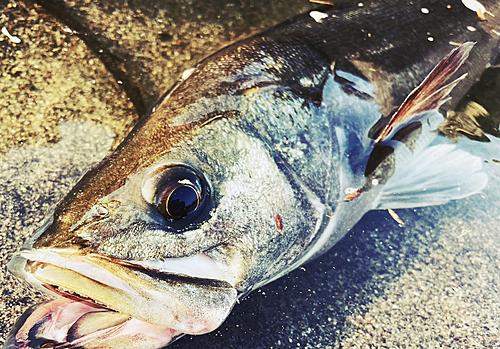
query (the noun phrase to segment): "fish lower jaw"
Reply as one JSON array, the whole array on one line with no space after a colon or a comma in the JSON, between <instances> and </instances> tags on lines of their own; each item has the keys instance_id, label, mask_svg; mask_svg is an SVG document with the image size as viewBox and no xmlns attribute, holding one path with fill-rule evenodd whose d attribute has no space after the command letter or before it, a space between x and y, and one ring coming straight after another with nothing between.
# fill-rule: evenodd
<instances>
[{"instance_id":1,"label":"fish lower jaw","mask_svg":"<svg viewBox=\"0 0 500 349\"><path fill-rule=\"evenodd\" d=\"M88 327L89 318L105 314L113 319L119 318L121 326L104 326L98 331L122 333L122 327L127 328L127 336L134 332L127 323L132 322L147 331L143 335L149 340L148 331L153 331L152 336L164 343L168 336L170 340L182 334L202 334L210 332L220 326L232 309L237 300L237 290L225 280L204 279L158 271L150 264L148 269L141 265L115 263L106 258L90 255L61 254L50 251L24 250L9 263L9 270L24 280L45 291L64 298L68 303L69 311L62 308L57 312L69 313L76 303L90 307L88 311L82 315L71 324L64 324L65 330L84 324ZM59 328L52 316L44 313L41 319L30 320L31 326L41 321L37 326L45 328ZM57 335L47 335L48 340L64 340L63 330L56 330ZM102 339L97 331L90 338ZM168 333L167 337L156 333ZM53 308L41 307L46 310Z\"/></svg>"}]
</instances>

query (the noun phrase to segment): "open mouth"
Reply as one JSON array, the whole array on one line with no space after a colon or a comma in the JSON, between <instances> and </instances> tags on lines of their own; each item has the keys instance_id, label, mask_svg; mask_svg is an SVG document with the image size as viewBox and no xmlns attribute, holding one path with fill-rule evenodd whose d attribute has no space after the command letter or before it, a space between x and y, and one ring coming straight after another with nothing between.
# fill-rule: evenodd
<instances>
[{"instance_id":1,"label":"open mouth","mask_svg":"<svg viewBox=\"0 0 500 349\"><path fill-rule=\"evenodd\" d=\"M225 320L237 300L237 292L222 269L207 256L201 255L163 262L117 261L94 254L80 255L72 251L24 250L8 264L10 271L34 285L60 297L55 300L43 303L28 310L18 322L9 337L6 348L95 348L99 347L154 348L166 345L183 334L203 334L214 330Z\"/></svg>"},{"instance_id":2,"label":"open mouth","mask_svg":"<svg viewBox=\"0 0 500 349\"><path fill-rule=\"evenodd\" d=\"M181 332L165 327L143 322L121 313L98 307L91 302L73 300L66 298L60 298L39 304L29 309L17 322L10 334L5 344L5 348L31 348L35 349L42 348L89 348L157 348L167 345L183 334Z\"/></svg>"}]
</instances>

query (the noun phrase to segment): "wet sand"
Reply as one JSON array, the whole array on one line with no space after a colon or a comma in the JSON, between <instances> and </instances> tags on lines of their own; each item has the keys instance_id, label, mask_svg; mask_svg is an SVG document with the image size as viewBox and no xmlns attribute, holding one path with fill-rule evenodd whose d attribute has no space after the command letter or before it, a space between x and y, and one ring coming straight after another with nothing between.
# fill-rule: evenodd
<instances>
[{"instance_id":1,"label":"wet sand","mask_svg":"<svg viewBox=\"0 0 500 349\"><path fill-rule=\"evenodd\" d=\"M500 277L500 238L498 232L500 209L498 204L500 164L488 163L491 182L483 194L442 206L396 211L406 224L402 227L384 211L371 212L337 245L322 257L253 293L239 304L225 323L211 334L195 337L187 336L173 344L172 348L290 348L295 347L318 348L439 348L443 347L462 348L500 347L499 281ZM4 35L0 36L1 71L0 124L0 254L1 264L0 339L2 343L15 320L31 305L41 301L44 296L21 283L6 271L6 264L12 255L43 221L53 206L72 186L85 171L105 156L128 131L137 116L121 85L115 81L99 60L74 33L37 5L11 1L7 7L0 7L0 25L22 41L15 43ZM252 2L238 2L240 7L221 5L213 9L191 6L189 1L181 1L171 11L171 17L159 11L162 21L148 22L152 15L142 14L143 27L127 25L125 11L112 11L106 21L97 7L89 5L83 9L98 23L121 23L116 27L99 29L126 49L141 48L141 58L148 70L149 98L157 97L173 83L180 73L211 52L242 35L261 30L301 9L276 2L265 18L261 8L252 8L254 21L241 19L240 11ZM223 13L226 17L223 22L216 13ZM128 9L137 16L137 8Z\"/></svg>"}]
</instances>

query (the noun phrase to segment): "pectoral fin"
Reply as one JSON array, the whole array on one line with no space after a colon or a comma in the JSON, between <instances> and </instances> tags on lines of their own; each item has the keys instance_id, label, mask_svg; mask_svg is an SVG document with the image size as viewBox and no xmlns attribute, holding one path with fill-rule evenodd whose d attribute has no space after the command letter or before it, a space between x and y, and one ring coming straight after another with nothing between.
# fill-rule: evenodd
<instances>
[{"instance_id":1,"label":"pectoral fin","mask_svg":"<svg viewBox=\"0 0 500 349\"><path fill-rule=\"evenodd\" d=\"M403 168L398 168L382 189L376 208L385 209L407 208L443 204L451 200L460 199L481 192L487 184L488 180L487 174L481 170L483 166L480 158L472 155L449 144L440 144L425 149L414 157Z\"/></svg>"}]
</instances>

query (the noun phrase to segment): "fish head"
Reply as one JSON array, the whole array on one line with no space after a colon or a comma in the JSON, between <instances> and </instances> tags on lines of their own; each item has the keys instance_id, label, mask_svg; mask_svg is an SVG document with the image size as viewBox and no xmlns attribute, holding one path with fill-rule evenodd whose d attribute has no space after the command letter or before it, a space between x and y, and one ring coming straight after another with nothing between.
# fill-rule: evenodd
<instances>
[{"instance_id":1,"label":"fish head","mask_svg":"<svg viewBox=\"0 0 500 349\"><path fill-rule=\"evenodd\" d=\"M126 327L133 321L168 334L165 344L180 334L201 334L209 332L220 326L239 298L285 271L304 249L305 241L298 236L316 228L322 209L311 203L306 193L293 182L292 177L264 141L254 136L236 118L218 115L187 125L163 127L164 118L153 115L114 153L86 175L59 205L43 227L38 230L9 265L9 269L21 278L42 289L71 300L69 304L41 306L42 318L29 321L37 323L39 328L48 328L47 313L53 319L64 318L53 313L67 313L77 300L90 308L79 309L69 322L55 326L58 330L51 334L39 334L52 340L56 337L68 342L81 341L90 335L71 337L69 329L83 327L88 323L102 323L108 333L117 326ZM161 148L150 139L168 139ZM113 314L118 326L111 321L100 313ZM167 130L177 135L170 137L163 133ZM97 313L90 322L88 314ZM161 106L155 113L162 113Z\"/></svg>"}]
</instances>

